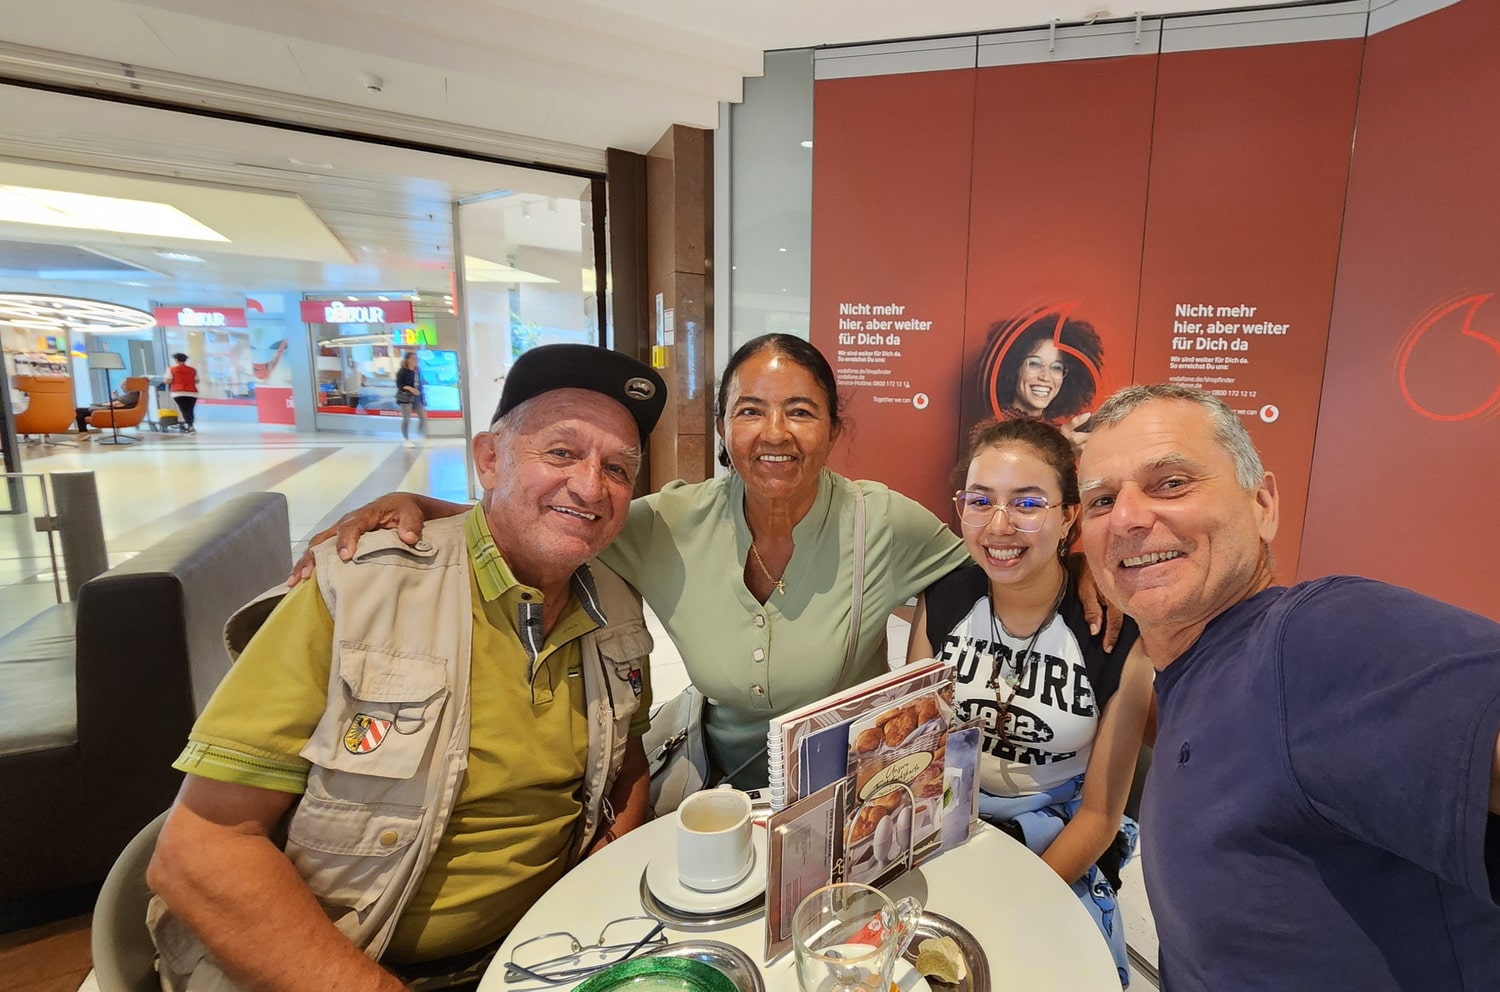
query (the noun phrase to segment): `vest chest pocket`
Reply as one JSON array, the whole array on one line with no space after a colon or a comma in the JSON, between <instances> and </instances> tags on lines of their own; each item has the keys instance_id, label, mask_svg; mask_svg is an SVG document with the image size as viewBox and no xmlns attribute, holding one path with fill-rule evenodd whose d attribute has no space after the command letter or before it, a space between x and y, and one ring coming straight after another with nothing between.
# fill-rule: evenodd
<instances>
[{"instance_id":1,"label":"vest chest pocket","mask_svg":"<svg viewBox=\"0 0 1500 992\"><path fill-rule=\"evenodd\" d=\"M424 807L387 803L354 803L335 799L310 789L301 800L289 826L286 854L323 903L363 911L385 892L395 871L400 868L421 828Z\"/></svg>"},{"instance_id":2,"label":"vest chest pocket","mask_svg":"<svg viewBox=\"0 0 1500 992\"><path fill-rule=\"evenodd\" d=\"M393 779L409 779L423 763L434 743L444 707L451 692L444 663L430 656L344 643L335 662L339 676L331 684L331 695L324 715L300 755L318 766L347 773Z\"/></svg>"},{"instance_id":3,"label":"vest chest pocket","mask_svg":"<svg viewBox=\"0 0 1500 992\"><path fill-rule=\"evenodd\" d=\"M628 620L615 627L610 627L598 639L598 656L605 660L619 678L627 678L632 669L640 669L651 650L651 634L642 620ZM637 689L636 695L641 695Z\"/></svg>"}]
</instances>

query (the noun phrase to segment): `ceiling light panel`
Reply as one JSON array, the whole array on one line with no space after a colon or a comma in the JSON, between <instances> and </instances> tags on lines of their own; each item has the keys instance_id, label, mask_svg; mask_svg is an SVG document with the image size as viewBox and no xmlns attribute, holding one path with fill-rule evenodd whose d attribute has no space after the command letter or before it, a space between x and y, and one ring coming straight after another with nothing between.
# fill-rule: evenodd
<instances>
[{"instance_id":1,"label":"ceiling light panel","mask_svg":"<svg viewBox=\"0 0 1500 992\"><path fill-rule=\"evenodd\" d=\"M87 230L191 240L227 242L227 238L174 206L164 203L14 185L0 186L0 221Z\"/></svg>"},{"instance_id":2,"label":"ceiling light panel","mask_svg":"<svg viewBox=\"0 0 1500 992\"><path fill-rule=\"evenodd\" d=\"M156 326L154 316L143 311L110 302L44 294L16 293L0 293L0 324L39 330L61 329L84 330L94 333L137 331Z\"/></svg>"},{"instance_id":3,"label":"ceiling light panel","mask_svg":"<svg viewBox=\"0 0 1500 992\"><path fill-rule=\"evenodd\" d=\"M149 178L140 175L49 166L0 160L0 196L9 190L12 207L19 213L15 200L24 200L25 227L0 210L0 237L38 241L78 241L79 227L57 227L55 218L79 204L101 199L110 205L101 217L86 216L91 247L167 248L180 246L184 252L223 254L346 265L353 257L299 195L291 192L239 188L210 183ZM164 207L178 215L176 226L165 229L165 216L157 211L143 225L136 210L140 203ZM16 188L65 194L62 198L13 193ZM116 215L135 218L133 224L108 223Z\"/></svg>"},{"instance_id":4,"label":"ceiling light panel","mask_svg":"<svg viewBox=\"0 0 1500 992\"><path fill-rule=\"evenodd\" d=\"M471 255L465 255L464 277L471 282L526 283L557 284L559 280Z\"/></svg>"}]
</instances>

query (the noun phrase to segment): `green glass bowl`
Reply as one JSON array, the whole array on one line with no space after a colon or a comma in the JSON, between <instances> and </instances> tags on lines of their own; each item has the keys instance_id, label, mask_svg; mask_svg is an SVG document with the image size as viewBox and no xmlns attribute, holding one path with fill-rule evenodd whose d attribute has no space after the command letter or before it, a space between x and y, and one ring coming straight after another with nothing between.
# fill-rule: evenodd
<instances>
[{"instance_id":1,"label":"green glass bowl","mask_svg":"<svg viewBox=\"0 0 1500 992\"><path fill-rule=\"evenodd\" d=\"M681 958L659 957L642 957L621 962L598 973L576 987L575 992L656 992L737 992L736 986L724 973L701 961Z\"/></svg>"}]
</instances>

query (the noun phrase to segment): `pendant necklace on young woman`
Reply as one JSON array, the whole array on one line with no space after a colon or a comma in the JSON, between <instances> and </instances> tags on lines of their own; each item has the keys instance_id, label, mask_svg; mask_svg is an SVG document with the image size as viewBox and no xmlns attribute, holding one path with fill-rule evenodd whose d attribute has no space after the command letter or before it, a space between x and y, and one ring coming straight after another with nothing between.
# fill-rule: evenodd
<instances>
[{"instance_id":1,"label":"pendant necklace on young woman","mask_svg":"<svg viewBox=\"0 0 1500 992\"><path fill-rule=\"evenodd\" d=\"M776 578L770 573L760 555L753 541L752 542L750 548L755 561L760 570L765 577L773 586L776 591L784 596L785 592L785 585L784 578L785 570L783 570L783 579Z\"/></svg>"},{"instance_id":2,"label":"pendant necklace on young woman","mask_svg":"<svg viewBox=\"0 0 1500 992\"><path fill-rule=\"evenodd\" d=\"M1067 587L1067 577L1065 573L1052 604L1036 628L1030 635L1025 648L1011 659L1015 675L1004 680L1009 692L1003 700L998 695L1002 664L998 650L1003 644L1001 630L1020 641L1024 635L1017 635L1009 629L999 617L993 598L993 588L987 592L992 639L993 667L989 687L996 690L999 707L995 723L1003 741L1008 736L1007 729L1008 711L1018 692L1022 677L1022 663L1032 666L1034 649L1041 634L1056 617Z\"/></svg>"}]
</instances>

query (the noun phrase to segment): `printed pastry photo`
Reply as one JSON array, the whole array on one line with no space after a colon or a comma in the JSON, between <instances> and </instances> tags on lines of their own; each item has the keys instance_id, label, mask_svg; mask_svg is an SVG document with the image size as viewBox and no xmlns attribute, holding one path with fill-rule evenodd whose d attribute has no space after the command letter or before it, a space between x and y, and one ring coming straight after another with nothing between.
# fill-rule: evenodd
<instances>
[{"instance_id":1,"label":"printed pastry photo","mask_svg":"<svg viewBox=\"0 0 1500 992\"><path fill-rule=\"evenodd\" d=\"M920 725L914 712L905 711L881 726L884 741L888 747L897 747Z\"/></svg>"},{"instance_id":2,"label":"printed pastry photo","mask_svg":"<svg viewBox=\"0 0 1500 992\"><path fill-rule=\"evenodd\" d=\"M890 813L889 809L883 806L866 803L855 816L849 832L849 840L850 844L856 844L873 834L879 821Z\"/></svg>"},{"instance_id":3,"label":"printed pastry photo","mask_svg":"<svg viewBox=\"0 0 1500 992\"><path fill-rule=\"evenodd\" d=\"M942 794L944 783L944 766L940 757L917 775L910 785L915 794L920 798L932 798Z\"/></svg>"}]
</instances>

